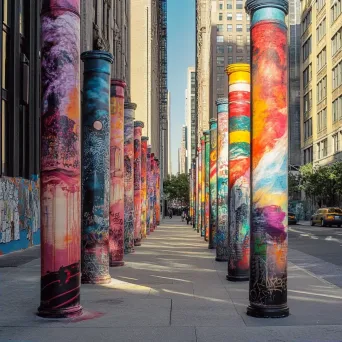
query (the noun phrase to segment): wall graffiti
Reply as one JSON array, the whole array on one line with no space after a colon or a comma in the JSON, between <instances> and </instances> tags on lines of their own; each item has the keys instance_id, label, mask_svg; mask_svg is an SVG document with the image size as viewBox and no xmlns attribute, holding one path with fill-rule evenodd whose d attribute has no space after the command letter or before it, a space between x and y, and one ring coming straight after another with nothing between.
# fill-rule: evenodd
<instances>
[{"instance_id":1,"label":"wall graffiti","mask_svg":"<svg viewBox=\"0 0 342 342\"><path fill-rule=\"evenodd\" d=\"M209 191L210 199L209 197L210 205L210 209L209 232L209 248L216 248L216 242L217 220L217 119L211 119L210 122L210 170Z\"/></svg>"}]
</instances>

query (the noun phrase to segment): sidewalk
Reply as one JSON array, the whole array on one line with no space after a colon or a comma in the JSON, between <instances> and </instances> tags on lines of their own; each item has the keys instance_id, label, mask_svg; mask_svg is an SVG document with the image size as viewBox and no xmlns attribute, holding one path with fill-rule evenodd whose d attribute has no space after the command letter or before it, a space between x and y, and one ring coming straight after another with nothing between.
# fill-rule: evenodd
<instances>
[{"instance_id":1,"label":"sidewalk","mask_svg":"<svg viewBox=\"0 0 342 342\"><path fill-rule=\"evenodd\" d=\"M246 307L248 303L248 283L231 283L226 280L226 263L214 262L214 250L208 250L207 245L191 227L181 222L177 216L171 220L167 219L133 254L126 256L124 267L111 269L112 283L108 285L82 285L82 294L81 301L84 308L83 317L73 320L49 320L36 317L35 312L39 304L40 259L36 259L16 267L0 268L0 342L7 341L62 341L71 342L129 341L184 342L197 341L204 342L251 341L255 342L264 341L311 341L342 341L342 289L329 283L294 265L289 262L288 287L288 300L291 316L281 319L258 319L246 316Z\"/></svg>"}]
</instances>

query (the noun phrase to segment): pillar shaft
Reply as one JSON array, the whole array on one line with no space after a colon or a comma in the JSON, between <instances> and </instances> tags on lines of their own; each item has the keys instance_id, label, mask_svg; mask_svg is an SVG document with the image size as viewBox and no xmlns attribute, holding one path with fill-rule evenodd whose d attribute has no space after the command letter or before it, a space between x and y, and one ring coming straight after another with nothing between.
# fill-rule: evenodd
<instances>
[{"instance_id":1,"label":"pillar shaft","mask_svg":"<svg viewBox=\"0 0 342 342\"><path fill-rule=\"evenodd\" d=\"M229 91L228 95L229 109L229 216L229 249L228 272L227 279L233 281L243 281L249 279L250 247L250 68L249 64L232 64L227 67L227 72L229 79Z\"/></svg>"},{"instance_id":2,"label":"pillar shaft","mask_svg":"<svg viewBox=\"0 0 342 342\"><path fill-rule=\"evenodd\" d=\"M201 237L205 237L205 193L206 195L205 186L205 141L205 137L204 134L201 138Z\"/></svg>"},{"instance_id":3,"label":"pillar shaft","mask_svg":"<svg viewBox=\"0 0 342 342\"><path fill-rule=\"evenodd\" d=\"M210 169L209 162L210 164L210 131L206 131L205 133L204 131L205 141L205 241L209 241L209 230L210 212L209 193Z\"/></svg>"},{"instance_id":4,"label":"pillar shaft","mask_svg":"<svg viewBox=\"0 0 342 342\"><path fill-rule=\"evenodd\" d=\"M142 129L144 126L143 122L139 121L135 121L134 124L134 213L135 217L134 226L134 242L135 246L140 246L142 237L141 230L141 143Z\"/></svg>"},{"instance_id":5,"label":"pillar shaft","mask_svg":"<svg viewBox=\"0 0 342 342\"><path fill-rule=\"evenodd\" d=\"M218 211L216 241L216 261L228 261L228 101L225 97L217 100L217 120L218 132L217 173L217 199Z\"/></svg>"},{"instance_id":6,"label":"pillar shaft","mask_svg":"<svg viewBox=\"0 0 342 342\"><path fill-rule=\"evenodd\" d=\"M84 62L84 75L82 121L82 245L82 283L107 283L111 281L109 270L109 189L110 167L110 110L109 105L110 87L109 82L111 65L113 58L111 54L103 51L90 51L82 53L81 58Z\"/></svg>"},{"instance_id":7,"label":"pillar shaft","mask_svg":"<svg viewBox=\"0 0 342 342\"><path fill-rule=\"evenodd\" d=\"M155 179L156 175L156 169L154 153L151 153L151 182L152 186L151 197L151 218L150 216L151 224L151 232L153 232L156 228L156 181Z\"/></svg>"},{"instance_id":8,"label":"pillar shaft","mask_svg":"<svg viewBox=\"0 0 342 342\"><path fill-rule=\"evenodd\" d=\"M202 153L201 146L200 144L198 151L198 183L198 217L197 232L200 233L201 233L202 229Z\"/></svg>"},{"instance_id":9,"label":"pillar shaft","mask_svg":"<svg viewBox=\"0 0 342 342\"><path fill-rule=\"evenodd\" d=\"M146 207L147 214L146 227L147 235L151 234L150 233L151 219L151 207L152 197L151 168L151 145L148 145L147 152L147 205L146 203L147 209Z\"/></svg>"},{"instance_id":10,"label":"pillar shaft","mask_svg":"<svg viewBox=\"0 0 342 342\"><path fill-rule=\"evenodd\" d=\"M288 2L284 0L247 0L246 9L251 15L251 59L252 71L251 84L252 94L251 113L252 133L251 156L251 170L252 174L251 199L252 208L251 213L251 247L249 297L250 305L247 310L247 314L259 317L283 317L289 315L289 310L287 306L287 272L288 224L287 220L288 202L288 101L287 28L285 22L285 16L288 12Z\"/></svg>"},{"instance_id":11,"label":"pillar shaft","mask_svg":"<svg viewBox=\"0 0 342 342\"><path fill-rule=\"evenodd\" d=\"M196 195L197 197L196 190L196 163L195 159L193 159L191 164L192 178L192 211L191 220L192 226L195 230L196 224L195 225L196 220L197 211L196 208Z\"/></svg>"},{"instance_id":12,"label":"pillar shaft","mask_svg":"<svg viewBox=\"0 0 342 342\"><path fill-rule=\"evenodd\" d=\"M199 213L200 209L199 204L199 186L198 181L199 173L199 169L198 154L195 159L196 168L195 183L195 189L196 195L195 202L196 210L195 225L194 229L198 232L199 232Z\"/></svg>"},{"instance_id":13,"label":"pillar shaft","mask_svg":"<svg viewBox=\"0 0 342 342\"><path fill-rule=\"evenodd\" d=\"M82 308L80 304L80 274L81 196L80 120L80 1L54 0L44 0L41 15L41 30L42 52L41 71L42 93L41 132L41 167L40 171L41 185L41 299L38 316L55 318L76 316L82 313Z\"/></svg>"},{"instance_id":14,"label":"pillar shaft","mask_svg":"<svg viewBox=\"0 0 342 342\"><path fill-rule=\"evenodd\" d=\"M124 241L125 253L130 253L134 252L134 120L135 114L136 104L132 103L125 103L124 106L124 187L124 213L125 211L124 220Z\"/></svg>"},{"instance_id":15,"label":"pillar shaft","mask_svg":"<svg viewBox=\"0 0 342 342\"><path fill-rule=\"evenodd\" d=\"M209 192L210 209L209 232L209 249L216 248L216 242L217 220L217 119L211 119L210 122L210 169Z\"/></svg>"},{"instance_id":16,"label":"pillar shaft","mask_svg":"<svg viewBox=\"0 0 342 342\"><path fill-rule=\"evenodd\" d=\"M120 266L124 265L123 257L124 253L124 89L126 85L122 80L111 80L111 94L110 103L111 107L110 138L110 200L109 247L109 256L110 266Z\"/></svg>"},{"instance_id":17,"label":"pillar shaft","mask_svg":"<svg viewBox=\"0 0 342 342\"><path fill-rule=\"evenodd\" d=\"M158 159L156 159L156 224L157 226L160 225L161 204L160 203L160 164Z\"/></svg>"},{"instance_id":18,"label":"pillar shaft","mask_svg":"<svg viewBox=\"0 0 342 342\"><path fill-rule=\"evenodd\" d=\"M147 233L147 146L148 138L146 137L142 137L141 142L141 227L142 237L146 239Z\"/></svg>"}]
</instances>

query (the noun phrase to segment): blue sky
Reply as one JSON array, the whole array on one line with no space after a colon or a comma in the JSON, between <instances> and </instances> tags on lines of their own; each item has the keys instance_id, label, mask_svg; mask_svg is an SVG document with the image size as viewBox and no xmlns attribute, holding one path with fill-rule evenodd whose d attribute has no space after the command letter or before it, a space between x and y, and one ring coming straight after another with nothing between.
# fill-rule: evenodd
<instances>
[{"instance_id":1,"label":"blue sky","mask_svg":"<svg viewBox=\"0 0 342 342\"><path fill-rule=\"evenodd\" d=\"M177 174L178 168L178 148L180 147L181 135L181 128L185 121L185 90L187 86L187 67L195 65L195 0L167 0L168 28L168 89L171 95L171 135L170 139L171 149L172 172Z\"/></svg>"}]
</instances>

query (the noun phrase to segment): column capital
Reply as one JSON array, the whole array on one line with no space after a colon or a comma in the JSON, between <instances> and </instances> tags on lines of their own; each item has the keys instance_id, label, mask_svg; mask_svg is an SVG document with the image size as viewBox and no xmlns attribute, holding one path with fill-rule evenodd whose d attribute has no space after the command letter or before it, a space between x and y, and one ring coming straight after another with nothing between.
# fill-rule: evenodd
<instances>
[{"instance_id":1,"label":"column capital","mask_svg":"<svg viewBox=\"0 0 342 342\"><path fill-rule=\"evenodd\" d=\"M245 8L246 12L250 14L255 11L264 8L268 8L268 7L272 8L276 8L282 10L287 16L288 12L288 6L289 8L288 1L289 0L247 0L245 6Z\"/></svg>"}]
</instances>

